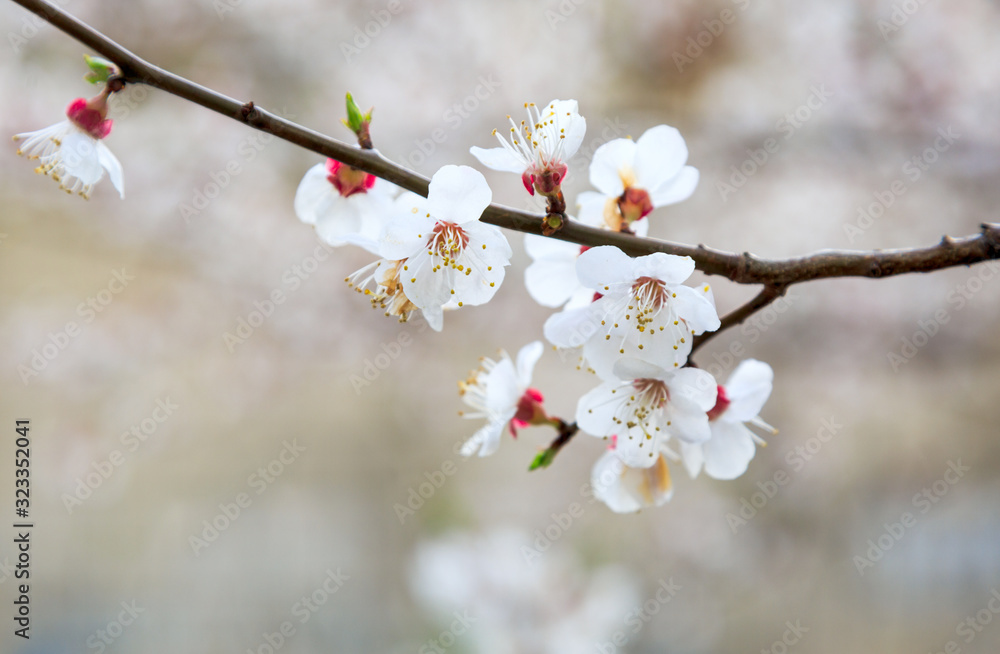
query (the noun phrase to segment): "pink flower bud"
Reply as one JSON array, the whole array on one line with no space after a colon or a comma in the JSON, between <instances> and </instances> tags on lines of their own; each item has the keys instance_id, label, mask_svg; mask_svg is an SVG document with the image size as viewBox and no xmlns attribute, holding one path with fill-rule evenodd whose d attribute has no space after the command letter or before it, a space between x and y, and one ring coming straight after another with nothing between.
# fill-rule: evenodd
<instances>
[{"instance_id":1,"label":"pink flower bud","mask_svg":"<svg viewBox=\"0 0 1000 654\"><path fill-rule=\"evenodd\" d=\"M66 115L75 125L95 139L102 139L109 135L114 121L107 119L107 95L103 93L89 100L77 98L67 107Z\"/></svg>"},{"instance_id":2,"label":"pink flower bud","mask_svg":"<svg viewBox=\"0 0 1000 654\"><path fill-rule=\"evenodd\" d=\"M326 167L328 174L327 179L338 191L342 197L348 197L357 193L365 193L373 187L377 177L331 158L327 160Z\"/></svg>"}]
</instances>

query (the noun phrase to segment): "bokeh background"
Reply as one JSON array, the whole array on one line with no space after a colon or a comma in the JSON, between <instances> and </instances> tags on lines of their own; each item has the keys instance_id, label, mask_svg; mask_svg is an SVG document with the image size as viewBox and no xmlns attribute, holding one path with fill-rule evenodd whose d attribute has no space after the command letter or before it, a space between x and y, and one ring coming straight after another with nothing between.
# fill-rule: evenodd
<instances>
[{"instance_id":1,"label":"bokeh background","mask_svg":"<svg viewBox=\"0 0 1000 654\"><path fill-rule=\"evenodd\" d=\"M603 443L580 435L549 470L528 474L527 464L552 433L529 429L489 459L462 460L454 450L479 424L460 419L456 383L484 356L538 339L547 314L523 290L523 239L510 233L515 255L503 288L489 305L447 315L444 334L384 318L342 283L369 255L344 248L317 263L317 237L291 211L295 187L318 157L163 93L134 88L116 102L114 132L106 142L125 166L125 201L103 181L88 202L62 193L8 146L0 156L0 414L3 516L13 515L13 420L30 417L33 439L32 640L11 636L13 539L6 516L1 544L2 652L510 652L940 652L953 640L960 651L986 654L1000 647L1000 538L1000 338L1000 270L983 266L883 280L834 280L795 286L784 305L716 339L695 357L702 367L728 375L731 349L772 364L776 386L762 417L781 429L738 481L692 480L674 465L675 498L665 507L629 516L614 515L583 492ZM1000 195L1000 9L995 2L742 1L344 2L243 0L119 1L66 0L64 7L156 64L340 138L345 90L375 110L374 141L384 154L429 176L442 164L477 164L468 153L526 102L575 97L588 121L588 136L570 171L568 197L587 189L587 164L598 144L664 123L680 128L702 180L692 199L652 215L652 236L778 258L832 248L871 249L928 245L996 220ZM93 90L82 82L84 47L10 3L0 3L2 134L33 130L60 120L66 103ZM553 412L568 416L595 381L549 350L534 378ZM224 338L277 288L288 296L245 341L228 347ZM72 320L82 328L36 376L18 373ZM530 207L518 178L486 171L498 202ZM730 310L757 290L714 279L719 311ZM397 354L369 385L351 384L383 351ZM92 490L79 486L114 455L121 463ZM780 146L762 165L747 163L770 137ZM242 492L250 501L233 520L220 517ZM108 292L115 272L134 277L120 293ZM228 526L202 547L208 521ZM898 179L906 191L873 208Z\"/></svg>"}]
</instances>

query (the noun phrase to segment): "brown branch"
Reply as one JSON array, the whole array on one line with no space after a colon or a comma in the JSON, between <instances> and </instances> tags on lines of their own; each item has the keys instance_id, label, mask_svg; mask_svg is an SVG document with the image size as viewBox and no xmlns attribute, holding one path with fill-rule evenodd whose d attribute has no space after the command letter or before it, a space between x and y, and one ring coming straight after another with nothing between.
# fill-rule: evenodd
<instances>
[{"instance_id":1,"label":"brown branch","mask_svg":"<svg viewBox=\"0 0 1000 654\"><path fill-rule=\"evenodd\" d=\"M692 355L704 344L723 331L741 323L754 313L766 307L784 294L788 285L766 285L759 294L749 301L721 318L719 329L713 332L706 332L695 337L690 355Z\"/></svg>"},{"instance_id":2,"label":"brown branch","mask_svg":"<svg viewBox=\"0 0 1000 654\"><path fill-rule=\"evenodd\" d=\"M557 431L558 429L558 435L546 449L538 453L532 462L529 467L529 471L547 467L551 464L555 457L563 447L569 443L575 435L579 432L579 428L576 422L568 423L562 420L558 420Z\"/></svg>"},{"instance_id":3,"label":"brown branch","mask_svg":"<svg viewBox=\"0 0 1000 654\"><path fill-rule=\"evenodd\" d=\"M804 257L784 260L761 259L749 253L737 254L712 249L702 245L696 247L567 223L553 235L557 238L586 246L615 245L631 256L640 256L658 252L691 257L699 270L711 275L720 275L740 284L764 284L766 289L752 301L728 315L723 321L723 328L736 324L775 299L771 294L792 284L818 279L842 277L862 277L877 278L917 272L928 272L960 265L969 265L1000 257L1000 224L982 224L980 234L957 239L945 236L939 244L925 248L865 252L828 250ZM44 0L13 0L118 65L126 82L146 84L175 95L321 155L338 160L387 180L405 189L427 196L429 180L384 158L377 151L359 149L277 116L249 102L240 102L149 63L84 23ZM482 215L483 222L526 233L539 234L543 232L544 216L493 204Z\"/></svg>"}]
</instances>

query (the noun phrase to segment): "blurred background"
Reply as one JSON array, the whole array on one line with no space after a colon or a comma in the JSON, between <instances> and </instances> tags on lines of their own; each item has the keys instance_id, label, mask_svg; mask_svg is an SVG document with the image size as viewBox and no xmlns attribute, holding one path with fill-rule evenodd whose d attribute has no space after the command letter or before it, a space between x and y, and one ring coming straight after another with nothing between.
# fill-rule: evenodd
<instances>
[{"instance_id":1,"label":"blurred background","mask_svg":"<svg viewBox=\"0 0 1000 654\"><path fill-rule=\"evenodd\" d=\"M447 315L444 334L383 317L342 282L370 256L344 247L320 262L317 236L291 210L296 185L318 157L163 93L136 86L115 101L113 134L105 141L124 165L125 201L103 180L89 201L62 193L9 146L0 156L0 403L3 480L11 480L14 419L32 420L32 639L13 638L8 615L0 639L3 652L289 652L894 652L996 652L1000 637L1000 443L996 409L1000 396L1000 269L983 266L883 280L832 280L794 286L785 302L717 338L694 358L723 380L742 357L760 358L774 366L776 387L761 416L780 429L737 481L693 480L674 465L675 498L662 508L622 517L591 501L585 485L604 444L581 434L547 471L527 473L528 462L554 434L530 428L489 459L463 460L454 449L480 425L460 418L456 383L483 357L539 339L547 314L523 290L523 238L509 233L515 255L503 288L489 305ZM537 2L196 0L185 2L65 0L67 10L162 67L345 140L343 93L374 109L373 139L383 154L428 176L445 163L477 165L467 148L495 145L489 133L528 102L575 97L588 121L587 140L571 164L567 197L586 189L589 158L601 143L664 123L680 128L702 180L693 198L651 215L651 236L780 259L832 248L868 249L921 246L976 232L1000 203L1000 9L995 2L664 2L569 0ZM84 47L10 3L1 3L0 133L11 135L59 122L70 99L95 93L82 79ZM551 412L569 417L594 380L549 349L534 376ZM0 596L12 614L15 552L6 519L0 549ZM517 176L485 171L499 203L531 207ZM735 307L758 290L712 279L720 313ZM259 309L268 315L237 341L224 339ZM3 507L13 506L13 482L0 485ZM276 289L287 299L269 310L265 302Z\"/></svg>"}]
</instances>

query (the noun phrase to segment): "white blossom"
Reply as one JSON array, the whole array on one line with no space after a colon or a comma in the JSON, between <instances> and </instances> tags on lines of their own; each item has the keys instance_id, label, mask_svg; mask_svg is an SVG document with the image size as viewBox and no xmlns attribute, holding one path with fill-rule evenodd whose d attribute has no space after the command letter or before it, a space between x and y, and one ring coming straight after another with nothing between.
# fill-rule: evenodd
<instances>
[{"instance_id":1,"label":"white blossom","mask_svg":"<svg viewBox=\"0 0 1000 654\"><path fill-rule=\"evenodd\" d=\"M459 306L484 304L492 298L501 284L512 253L508 242L498 228L479 222L480 216L492 200L492 193L481 173L466 166L445 166L434 175L430 183L428 199L412 195L408 213L394 217L381 233L378 248L379 255L385 259L401 262L398 276L406 297L416 306L422 309L441 307L449 303Z\"/></svg>"},{"instance_id":2,"label":"white blossom","mask_svg":"<svg viewBox=\"0 0 1000 654\"><path fill-rule=\"evenodd\" d=\"M755 443L765 443L747 427L747 423L772 433L778 433L758 416L772 391L773 371L768 364L751 358L742 362L731 375L724 386L719 384L716 403L708 413L711 437L702 443L681 443L681 453L685 466L692 477L696 477L703 467L706 474L717 479L733 479L743 475L755 453Z\"/></svg>"},{"instance_id":3,"label":"white blossom","mask_svg":"<svg viewBox=\"0 0 1000 654\"><path fill-rule=\"evenodd\" d=\"M717 329L720 325L709 285L705 284L698 290L682 285L695 269L692 258L658 253L636 258L629 257L615 246L599 246L580 254L576 264L577 275L582 284L600 296L588 307L565 309L549 318L543 327L546 338L557 347L570 348L583 346L583 355L589 365L603 379L612 379L615 362L622 357L635 357L666 368L679 368L685 363L692 346L692 336Z\"/></svg>"},{"instance_id":4,"label":"white blossom","mask_svg":"<svg viewBox=\"0 0 1000 654\"><path fill-rule=\"evenodd\" d=\"M309 169L299 184L294 201L295 212L301 221L314 226L320 239L332 246L340 246L350 242L371 250L392 214L392 197L398 188L392 184L375 176L329 158L324 164L318 164Z\"/></svg>"},{"instance_id":5,"label":"white blossom","mask_svg":"<svg viewBox=\"0 0 1000 654\"><path fill-rule=\"evenodd\" d=\"M627 466L645 468L655 465L667 440L672 437L689 442L701 442L709 439L711 435L707 412L715 405L717 388L711 375L704 371L687 367L677 370L668 370L637 359L626 358L618 361L614 367L615 381L606 381L582 397L577 404L576 422L583 431L598 437L617 437L615 453Z\"/></svg>"},{"instance_id":6,"label":"white blossom","mask_svg":"<svg viewBox=\"0 0 1000 654\"><path fill-rule=\"evenodd\" d=\"M590 166L590 181L599 191L581 193L577 202L580 207L580 219L587 224L603 223L615 231L621 231L623 225L637 231L643 220L653 209L683 201L693 193L699 180L698 170L686 164L688 152L684 139L675 128L663 124L647 130L636 142L629 139L617 139L604 144L596 150Z\"/></svg>"},{"instance_id":7,"label":"white blossom","mask_svg":"<svg viewBox=\"0 0 1000 654\"><path fill-rule=\"evenodd\" d=\"M37 131L18 134L13 137L15 142L21 142L16 153L40 162L35 172L49 176L69 193L77 193L87 199L93 188L103 177L106 172L120 196L124 197L122 165L101 140L111 132L112 121L107 118L106 93L88 101L81 98L74 100L68 107L66 112L68 119Z\"/></svg>"},{"instance_id":8,"label":"white blossom","mask_svg":"<svg viewBox=\"0 0 1000 654\"><path fill-rule=\"evenodd\" d=\"M480 367L471 374L468 380L459 383L460 393L464 402L476 411L463 414L466 418L487 418L487 424L476 432L461 448L461 454L468 456L478 451L479 456L488 456L497 450L504 427L509 425L512 435L516 436L516 429L532 424L540 424L549 420L542 408L543 397L540 392L530 387L533 370L543 351L543 345L539 340L522 347L518 354L516 364L507 353L502 351L499 361L483 357Z\"/></svg>"},{"instance_id":9,"label":"white blossom","mask_svg":"<svg viewBox=\"0 0 1000 654\"><path fill-rule=\"evenodd\" d=\"M509 141L494 128L493 133L500 143L500 147L489 149L473 147L469 150L482 164L494 170L519 174L526 189L533 195L536 190L543 195L555 194L568 171L567 161L574 156L582 143L586 130L586 120L578 113L578 103L574 100L554 100L540 111L534 103L525 103L527 118L518 124L509 115L510 129Z\"/></svg>"}]
</instances>

